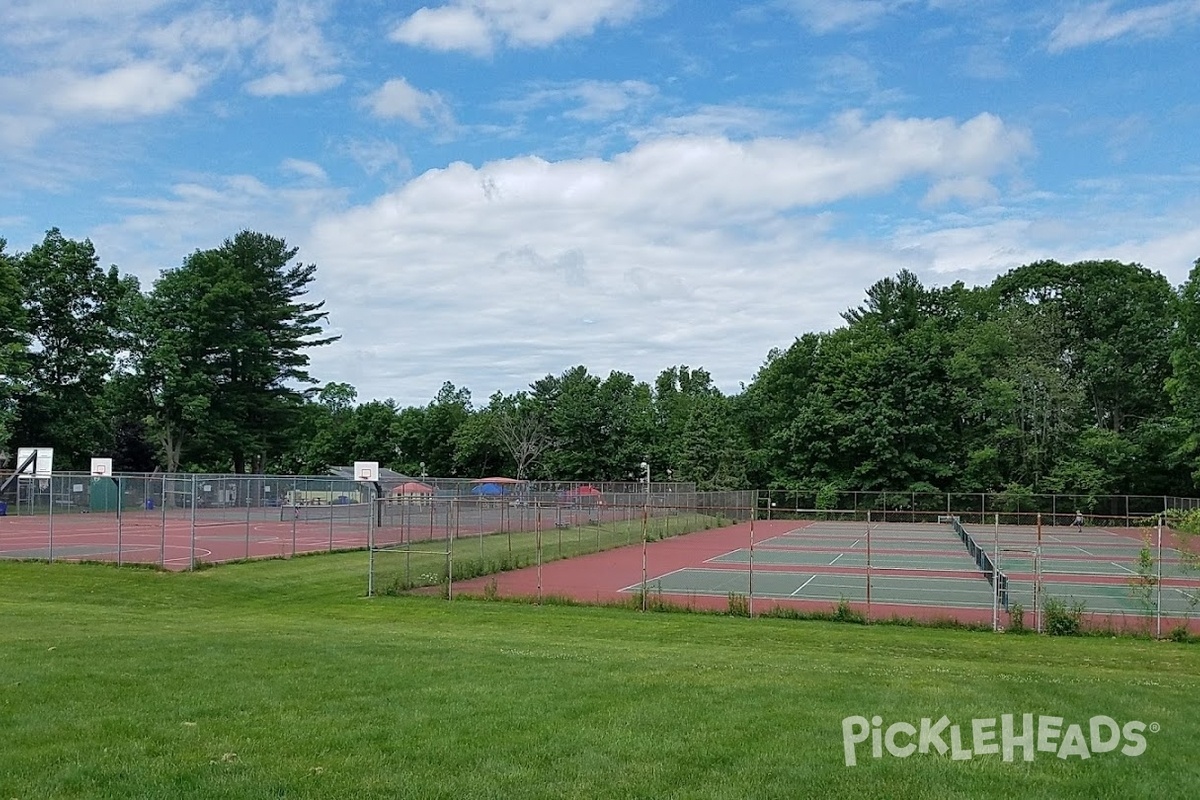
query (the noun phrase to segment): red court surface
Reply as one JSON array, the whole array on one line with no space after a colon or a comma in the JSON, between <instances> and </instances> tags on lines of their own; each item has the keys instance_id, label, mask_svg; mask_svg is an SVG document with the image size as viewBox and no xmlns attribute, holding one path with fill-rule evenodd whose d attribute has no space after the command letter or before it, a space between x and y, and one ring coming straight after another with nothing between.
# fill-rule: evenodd
<instances>
[{"instance_id":1,"label":"red court surface","mask_svg":"<svg viewBox=\"0 0 1200 800\"><path fill-rule=\"evenodd\" d=\"M352 524L308 521L280 522L278 509L273 512L274 520L264 518L197 521L194 531L190 517L164 516L159 512L126 512L118 522L116 514L72 514L50 518L46 516L0 517L0 558L154 564L170 570L186 570L198 563L213 563L251 558L287 557L299 554L367 547L366 520Z\"/></svg>"}]
</instances>

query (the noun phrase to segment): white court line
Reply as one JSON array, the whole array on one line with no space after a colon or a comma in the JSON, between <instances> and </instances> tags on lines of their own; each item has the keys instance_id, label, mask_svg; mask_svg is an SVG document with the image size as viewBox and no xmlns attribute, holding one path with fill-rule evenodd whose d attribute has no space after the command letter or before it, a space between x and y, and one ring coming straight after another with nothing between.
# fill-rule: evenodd
<instances>
[{"instance_id":1,"label":"white court line","mask_svg":"<svg viewBox=\"0 0 1200 800\"><path fill-rule=\"evenodd\" d=\"M795 597L798 594L818 576L813 575L806 581L797 589L793 592L789 595Z\"/></svg>"},{"instance_id":2,"label":"white court line","mask_svg":"<svg viewBox=\"0 0 1200 800\"><path fill-rule=\"evenodd\" d=\"M1109 562L1109 563L1121 569L1130 574L1136 574L1136 572L1125 567L1115 562Z\"/></svg>"},{"instance_id":3,"label":"white court line","mask_svg":"<svg viewBox=\"0 0 1200 800\"><path fill-rule=\"evenodd\" d=\"M1184 597L1188 602L1192 602L1196 600L1196 596L1190 594L1182 589L1176 587L1172 587L1174 591L1178 593Z\"/></svg>"},{"instance_id":4,"label":"white court line","mask_svg":"<svg viewBox=\"0 0 1200 800\"><path fill-rule=\"evenodd\" d=\"M832 565L838 561L845 553L839 553L830 563L829 561L829 565Z\"/></svg>"},{"instance_id":5,"label":"white court line","mask_svg":"<svg viewBox=\"0 0 1200 800\"><path fill-rule=\"evenodd\" d=\"M861 537L858 539L848 547L852 548L855 547L859 544L865 540Z\"/></svg>"},{"instance_id":6,"label":"white court line","mask_svg":"<svg viewBox=\"0 0 1200 800\"><path fill-rule=\"evenodd\" d=\"M732 555L740 553L746 550L748 548L738 548L733 550L720 554L704 560L702 563L712 563ZM641 586L640 581L636 586ZM760 541L760 545L766 543Z\"/></svg>"},{"instance_id":7,"label":"white court line","mask_svg":"<svg viewBox=\"0 0 1200 800\"><path fill-rule=\"evenodd\" d=\"M645 583L648 588L652 581L660 580L674 574L687 571L694 568L685 567L679 569L673 570L653 578L647 578ZM618 591L625 592L642 588L643 582L639 581ZM706 571L715 571L726 572L727 570L705 570ZM727 572L736 572L734 569Z\"/></svg>"},{"instance_id":8,"label":"white court line","mask_svg":"<svg viewBox=\"0 0 1200 800\"><path fill-rule=\"evenodd\" d=\"M1090 556L1094 556L1095 554L1085 549L1078 546L1072 545L1072 547Z\"/></svg>"}]
</instances>

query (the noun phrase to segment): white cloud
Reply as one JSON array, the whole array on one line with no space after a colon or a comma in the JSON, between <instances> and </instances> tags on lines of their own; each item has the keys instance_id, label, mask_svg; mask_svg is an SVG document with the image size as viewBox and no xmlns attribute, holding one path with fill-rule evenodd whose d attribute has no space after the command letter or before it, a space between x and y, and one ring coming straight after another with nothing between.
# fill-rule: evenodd
<instances>
[{"instance_id":1,"label":"white cloud","mask_svg":"<svg viewBox=\"0 0 1200 800\"><path fill-rule=\"evenodd\" d=\"M498 108L517 113L526 113L534 109L547 106L572 106L562 113L566 118L589 122L604 121L644 106L658 95L657 88L645 82L636 80L613 81L583 80L539 88L517 101L497 103Z\"/></svg>"},{"instance_id":2,"label":"white cloud","mask_svg":"<svg viewBox=\"0 0 1200 800\"><path fill-rule=\"evenodd\" d=\"M319 165L313 162L294 158L288 158L283 161L281 165L281 169L286 172L314 181L323 183L327 181L328 177L324 169Z\"/></svg>"},{"instance_id":3,"label":"white cloud","mask_svg":"<svg viewBox=\"0 0 1200 800\"><path fill-rule=\"evenodd\" d=\"M970 176L941 180L934 184L926 195L924 201L927 205L936 206L957 199L976 204L996 199L999 193L989 180L980 176L974 175Z\"/></svg>"},{"instance_id":4,"label":"white cloud","mask_svg":"<svg viewBox=\"0 0 1200 800\"><path fill-rule=\"evenodd\" d=\"M568 37L587 35L601 24L620 24L634 17L646 5L644 0L508 0L455 0L435 8L423 7L401 22L390 34L394 41L441 51L462 51L484 56L501 43L510 47L542 47Z\"/></svg>"},{"instance_id":5,"label":"white cloud","mask_svg":"<svg viewBox=\"0 0 1200 800\"><path fill-rule=\"evenodd\" d=\"M173 112L197 98L205 88L228 73L247 77L246 91L259 96L308 94L339 85L339 58L325 38L321 27L327 16L324 1L277 0L269 17L224 12L209 4L178 3L173 0L101 0L85 3L17 0L4 10L5 24L0 26L0 46L5 48L5 62L0 75L0 103L6 117L0 140L10 156L19 148L28 150L64 123L83 131L87 126Z\"/></svg>"},{"instance_id":6,"label":"white cloud","mask_svg":"<svg viewBox=\"0 0 1200 800\"><path fill-rule=\"evenodd\" d=\"M387 119L399 118L413 125L422 126L434 123L444 127L453 124L452 115L447 104L437 92L424 92L414 87L405 78L396 78L390 80L366 98L366 103L376 117Z\"/></svg>"},{"instance_id":7,"label":"white cloud","mask_svg":"<svg viewBox=\"0 0 1200 800\"><path fill-rule=\"evenodd\" d=\"M160 25L150 26L137 32L136 38L156 52L184 58L204 53L213 53L231 55L239 53L258 44L269 34L267 22L252 16L237 17L218 14L210 8L201 8L192 13L187 13Z\"/></svg>"},{"instance_id":8,"label":"white cloud","mask_svg":"<svg viewBox=\"0 0 1200 800\"><path fill-rule=\"evenodd\" d=\"M656 88L642 81L628 80L619 82L584 81L567 90L568 94L581 102L580 106L565 113L567 117L583 121L597 121L610 118L652 98L657 94Z\"/></svg>"},{"instance_id":9,"label":"white cloud","mask_svg":"<svg viewBox=\"0 0 1200 800\"><path fill-rule=\"evenodd\" d=\"M281 0L267 29L265 38L256 55L257 61L271 70L268 74L248 82L245 88L250 94L259 96L298 95L318 93L339 85L344 78L335 72L339 60L324 36L321 26L327 15L324 7L298 2L285 2Z\"/></svg>"},{"instance_id":10,"label":"white cloud","mask_svg":"<svg viewBox=\"0 0 1200 800\"><path fill-rule=\"evenodd\" d=\"M743 138L748 135L762 135L780 128L784 121L782 115L758 107L727 105L704 105L686 114L665 117L655 120L653 124L633 132L638 139L650 139L665 136L688 135L711 136L727 136L735 138Z\"/></svg>"},{"instance_id":11,"label":"white cloud","mask_svg":"<svg viewBox=\"0 0 1200 800\"><path fill-rule=\"evenodd\" d=\"M0 147L6 150L25 149L31 147L40 137L53 128L55 122L48 117L35 114L6 114L0 113Z\"/></svg>"},{"instance_id":12,"label":"white cloud","mask_svg":"<svg viewBox=\"0 0 1200 800\"><path fill-rule=\"evenodd\" d=\"M493 46L493 30L481 13L474 8L461 6L445 6L437 9L421 8L393 30L390 39L410 45L442 51L464 51L482 55L490 52Z\"/></svg>"},{"instance_id":13,"label":"white cloud","mask_svg":"<svg viewBox=\"0 0 1200 800\"><path fill-rule=\"evenodd\" d=\"M158 114L173 110L196 95L203 80L197 69L177 71L158 63L144 62L126 65L100 74L83 76L67 74L48 76L56 86L50 96L53 108L65 113L86 112L97 112L110 115L143 115Z\"/></svg>"},{"instance_id":14,"label":"white cloud","mask_svg":"<svg viewBox=\"0 0 1200 800\"><path fill-rule=\"evenodd\" d=\"M102 242L104 261L120 264L123 270L139 276L145 284L152 280L162 268L177 266L185 255L196 249L214 247L240 230L251 229L286 238L290 243L298 244L316 220L341 208L347 194L344 190L321 186L280 189L249 175L212 176L195 174L192 179L172 186L167 197L150 198L115 195L97 199L122 213L117 222L100 226L89 234L99 247ZM285 161L285 169L311 171L316 165L303 166L308 162Z\"/></svg>"},{"instance_id":15,"label":"white cloud","mask_svg":"<svg viewBox=\"0 0 1200 800\"><path fill-rule=\"evenodd\" d=\"M1048 50L1057 53L1075 48L1128 36L1143 39L1164 37L1200 21L1200 0L1173 0L1173 1L1135 8L1121 12L1113 10L1114 2L1095 3L1069 11L1051 33Z\"/></svg>"},{"instance_id":16,"label":"white cloud","mask_svg":"<svg viewBox=\"0 0 1200 800\"><path fill-rule=\"evenodd\" d=\"M408 176L412 169L411 161L401 148L393 141L378 139L350 139L341 144L338 149L357 164L367 174L373 176Z\"/></svg>"},{"instance_id":17,"label":"white cloud","mask_svg":"<svg viewBox=\"0 0 1200 800\"><path fill-rule=\"evenodd\" d=\"M647 379L671 363L703 364L730 382L745 380L771 347L784 344L799 331L836 324L838 312L857 301L861 288L902 266L920 264L884 246L836 241L825 205L860 196L886 195L906 181L960 181L957 191L1011 168L1029 148L1028 137L986 115L969 121L840 118L827 131L797 137L736 142L720 137L673 137L649 141L613 158L550 161L529 157L500 160L478 167L460 163L425 173L370 203L320 219L305 243L309 257L321 265L321 292L345 338L337 354L318 355L320 369L356 384L369 396L393 395L405 402L425 402L447 378L481 392L515 389L542 375L582 362L594 370L625 369Z\"/></svg>"},{"instance_id":18,"label":"white cloud","mask_svg":"<svg viewBox=\"0 0 1200 800\"><path fill-rule=\"evenodd\" d=\"M894 0L779 0L780 4L791 12L814 33L823 34L845 29L859 29L870 26L885 17L898 3Z\"/></svg>"}]
</instances>

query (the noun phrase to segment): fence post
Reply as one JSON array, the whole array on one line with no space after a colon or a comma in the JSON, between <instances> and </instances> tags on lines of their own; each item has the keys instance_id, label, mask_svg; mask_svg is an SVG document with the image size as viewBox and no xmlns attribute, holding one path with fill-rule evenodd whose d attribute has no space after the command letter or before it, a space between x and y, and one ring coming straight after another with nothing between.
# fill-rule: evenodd
<instances>
[{"instance_id":1,"label":"fence post","mask_svg":"<svg viewBox=\"0 0 1200 800\"><path fill-rule=\"evenodd\" d=\"M367 534L369 567L368 586L368 597L374 596L374 570L375 544L374 525L375 515L369 511L368 516L368 529Z\"/></svg>"},{"instance_id":2,"label":"fence post","mask_svg":"<svg viewBox=\"0 0 1200 800\"><path fill-rule=\"evenodd\" d=\"M1157 593L1156 602L1156 638L1161 638L1162 633L1162 539L1163 517L1160 515L1157 530L1157 548L1156 565L1157 569L1156 584Z\"/></svg>"},{"instance_id":3,"label":"fence post","mask_svg":"<svg viewBox=\"0 0 1200 800\"><path fill-rule=\"evenodd\" d=\"M54 542L53 538L54 530L54 478L52 473L48 478L49 500L49 561L53 563L53 558Z\"/></svg>"},{"instance_id":4,"label":"fence post","mask_svg":"<svg viewBox=\"0 0 1200 800\"><path fill-rule=\"evenodd\" d=\"M754 529L754 516L751 514L749 533L749 578L748 613L752 619L754 615L754 588L753 584L754 570L754 546L755 542Z\"/></svg>"},{"instance_id":5,"label":"fence post","mask_svg":"<svg viewBox=\"0 0 1200 800\"><path fill-rule=\"evenodd\" d=\"M167 482L168 478L165 472L162 479L162 494L160 500L160 567L165 568L165 540L167 513L167 501L168 495ZM147 486L150 480L147 479Z\"/></svg>"},{"instance_id":6,"label":"fence post","mask_svg":"<svg viewBox=\"0 0 1200 800\"><path fill-rule=\"evenodd\" d=\"M648 507L644 507L642 518L642 583L641 588L642 612L647 611L648 604L647 599L647 538L648 516Z\"/></svg>"},{"instance_id":7,"label":"fence post","mask_svg":"<svg viewBox=\"0 0 1200 800\"><path fill-rule=\"evenodd\" d=\"M116 484L117 490L116 519L117 535L117 562L119 567L122 563L122 514L124 493L123 492L123 478L118 478L114 476L109 477ZM94 489L96 478L92 476L91 481L91 488Z\"/></svg>"},{"instance_id":8,"label":"fence post","mask_svg":"<svg viewBox=\"0 0 1200 800\"><path fill-rule=\"evenodd\" d=\"M1040 512L1036 518L1037 522L1036 559L1037 568L1035 571L1035 591L1034 595L1036 628L1038 633L1042 633L1042 602L1041 571L1042 539L1042 518Z\"/></svg>"},{"instance_id":9,"label":"fence post","mask_svg":"<svg viewBox=\"0 0 1200 800\"><path fill-rule=\"evenodd\" d=\"M193 474L191 478L190 496L190 525L189 570L194 570L196 565L196 515L197 493L197 476Z\"/></svg>"}]
</instances>

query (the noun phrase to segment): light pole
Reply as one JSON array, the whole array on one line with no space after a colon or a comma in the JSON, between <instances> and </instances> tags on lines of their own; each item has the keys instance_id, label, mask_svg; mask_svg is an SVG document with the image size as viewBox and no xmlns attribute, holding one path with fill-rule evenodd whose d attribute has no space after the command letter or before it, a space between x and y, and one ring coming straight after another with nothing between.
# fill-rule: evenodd
<instances>
[{"instance_id":1,"label":"light pole","mask_svg":"<svg viewBox=\"0 0 1200 800\"><path fill-rule=\"evenodd\" d=\"M643 473L642 480L644 480L646 487L646 505L649 506L650 502L650 494L651 490L650 483L650 466L647 460L643 460L639 465Z\"/></svg>"}]
</instances>

